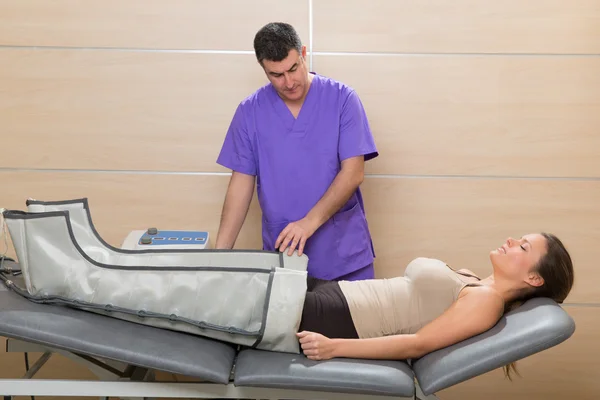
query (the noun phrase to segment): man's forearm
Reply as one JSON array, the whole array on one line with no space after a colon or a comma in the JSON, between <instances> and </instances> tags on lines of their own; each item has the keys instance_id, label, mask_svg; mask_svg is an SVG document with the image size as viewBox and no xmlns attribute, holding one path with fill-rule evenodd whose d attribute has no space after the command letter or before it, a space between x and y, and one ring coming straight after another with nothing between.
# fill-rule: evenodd
<instances>
[{"instance_id":1,"label":"man's forearm","mask_svg":"<svg viewBox=\"0 0 600 400\"><path fill-rule=\"evenodd\" d=\"M364 177L362 166L354 167L342 168L324 195L310 211L305 218L310 221L313 226L317 229L329 219L347 202L350 197L357 189L362 182Z\"/></svg>"},{"instance_id":2,"label":"man's forearm","mask_svg":"<svg viewBox=\"0 0 600 400\"><path fill-rule=\"evenodd\" d=\"M215 246L218 249L229 249L233 248L245 219L247 210L241 202L239 198L231 198L225 202L221 216L220 225Z\"/></svg>"},{"instance_id":3,"label":"man's forearm","mask_svg":"<svg viewBox=\"0 0 600 400\"><path fill-rule=\"evenodd\" d=\"M250 205L254 189L254 182L250 176L233 176L226 194L221 216L220 224L216 242L215 248L220 249L229 249L233 248L245 219Z\"/></svg>"}]
</instances>

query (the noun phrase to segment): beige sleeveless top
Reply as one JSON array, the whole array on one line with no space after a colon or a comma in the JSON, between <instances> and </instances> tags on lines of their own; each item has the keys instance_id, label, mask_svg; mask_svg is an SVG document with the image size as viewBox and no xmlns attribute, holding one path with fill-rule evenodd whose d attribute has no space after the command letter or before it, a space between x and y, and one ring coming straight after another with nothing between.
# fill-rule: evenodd
<instances>
[{"instance_id":1,"label":"beige sleeveless top","mask_svg":"<svg viewBox=\"0 0 600 400\"><path fill-rule=\"evenodd\" d=\"M378 337L396 334L404 334L415 333L422 327L442 314L457 299L460 292L465 286L474 285L462 279L461 275L452 270L447 264L439 260L427 258L417 258L407 265L404 276L387 279L381 279L357 281L340 281L339 285L347 301L356 330L360 338Z\"/></svg>"}]
</instances>

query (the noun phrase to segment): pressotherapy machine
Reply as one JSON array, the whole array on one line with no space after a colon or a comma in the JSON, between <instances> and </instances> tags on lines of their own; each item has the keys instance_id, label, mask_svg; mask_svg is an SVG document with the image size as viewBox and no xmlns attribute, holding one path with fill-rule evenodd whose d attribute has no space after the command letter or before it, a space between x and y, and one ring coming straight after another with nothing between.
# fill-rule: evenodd
<instances>
[{"instance_id":1,"label":"pressotherapy machine","mask_svg":"<svg viewBox=\"0 0 600 400\"><path fill-rule=\"evenodd\" d=\"M533 299L506 315L489 331L417 359L392 361L343 359L312 361L302 355L295 333L299 325L306 288L307 257L259 250L215 250L208 248L209 238L207 232L160 231L154 228L132 232L119 249L103 241L93 224L87 198L62 201L26 201L27 210L4 210L2 214L17 254L17 261L1 260L0 315L0 335L8 338L8 351L38 351L44 353L22 379L0 379L0 395L51 395L135 397L339 399L434 399L436 392L559 344L569 338L575 330L574 321L558 304L547 298ZM87 366L99 379L94 381L41 380L32 378L53 353L62 354ZM155 370L191 377L200 382L157 382L153 379Z\"/></svg>"}]
</instances>

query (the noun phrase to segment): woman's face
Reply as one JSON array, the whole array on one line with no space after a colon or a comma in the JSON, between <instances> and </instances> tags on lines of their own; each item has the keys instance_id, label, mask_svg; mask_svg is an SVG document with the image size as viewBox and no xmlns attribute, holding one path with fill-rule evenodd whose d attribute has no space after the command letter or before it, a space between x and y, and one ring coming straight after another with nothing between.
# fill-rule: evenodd
<instances>
[{"instance_id":1,"label":"woman's face","mask_svg":"<svg viewBox=\"0 0 600 400\"><path fill-rule=\"evenodd\" d=\"M539 285L532 282L535 274L533 270L540 260L546 254L547 248L547 242L545 237L540 234L537 233L525 235L519 239L508 238L502 246L490 252L490 257L494 270L513 280L524 281L530 284Z\"/></svg>"}]
</instances>

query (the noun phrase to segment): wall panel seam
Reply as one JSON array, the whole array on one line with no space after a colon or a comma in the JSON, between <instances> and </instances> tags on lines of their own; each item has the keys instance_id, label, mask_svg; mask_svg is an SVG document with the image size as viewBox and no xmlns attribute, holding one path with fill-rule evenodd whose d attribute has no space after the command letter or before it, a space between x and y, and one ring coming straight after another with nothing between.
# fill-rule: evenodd
<instances>
[{"instance_id":1,"label":"wall panel seam","mask_svg":"<svg viewBox=\"0 0 600 400\"><path fill-rule=\"evenodd\" d=\"M313 46L313 28L312 15L309 15L309 52L311 55L328 56L361 56L384 57L442 57L479 57L483 56L498 57L600 57L600 53L521 53L499 52L362 52L358 51L354 52L334 51L314 51ZM183 49L120 47L98 47L43 45L14 45L0 44L0 49L46 50L100 51L146 52L155 53L177 53L218 54L243 54L250 55L254 54L254 50L214 49ZM312 0L308 1L312 4Z\"/></svg>"},{"instance_id":2,"label":"wall panel seam","mask_svg":"<svg viewBox=\"0 0 600 400\"><path fill-rule=\"evenodd\" d=\"M79 51L104 51L129 52L152 53L165 53L198 54L212 54L235 55L254 55L254 50L233 50L211 49L158 49L140 48L118 47L89 47L67 46L36 46L14 45L0 45L0 49L29 50L37 50L41 51L48 50L62 50Z\"/></svg>"},{"instance_id":3,"label":"wall panel seam","mask_svg":"<svg viewBox=\"0 0 600 400\"><path fill-rule=\"evenodd\" d=\"M313 0L308 0L308 10L309 22L308 20L309 26L309 34L308 32L309 38L309 49L308 51L310 56L309 57L309 70L313 72L313 42L314 38L313 21Z\"/></svg>"},{"instance_id":4,"label":"wall panel seam","mask_svg":"<svg viewBox=\"0 0 600 400\"><path fill-rule=\"evenodd\" d=\"M527 176L505 175L482 175L450 174L446 175L442 174L372 174L366 173L366 177L381 179L462 179L469 180L473 179L480 180L508 180L559 181L600 181L600 177L590 176L591 177L581 176Z\"/></svg>"},{"instance_id":5,"label":"wall panel seam","mask_svg":"<svg viewBox=\"0 0 600 400\"><path fill-rule=\"evenodd\" d=\"M457 57L461 56L466 57L478 57L482 56L503 57L511 56L512 57L600 57L600 53L533 53L487 52L365 52L327 51L315 51L314 54L324 56L365 56L386 57L409 56L421 57L438 56L442 56Z\"/></svg>"},{"instance_id":6,"label":"wall panel seam","mask_svg":"<svg viewBox=\"0 0 600 400\"><path fill-rule=\"evenodd\" d=\"M115 174L148 175L181 175L210 176L228 176L232 174L229 172L223 172L209 171L205 172L201 171L165 171L143 170L122 170L100 169L71 169L49 168L22 168L0 167L0 172L21 172L44 173L79 173L102 174Z\"/></svg>"},{"instance_id":7,"label":"wall panel seam","mask_svg":"<svg viewBox=\"0 0 600 400\"><path fill-rule=\"evenodd\" d=\"M523 176L501 175L439 175L425 174L421 175L417 174L378 174L366 173L364 177L376 179L453 179L476 180L520 180L563 181L600 181L600 177L584 177L570 176L566 177L556 176ZM216 175L220 176L229 175L232 173L225 171L221 172L213 171L176 171L154 170L117 170L109 169L43 168L11 167L0 167L0 172L32 172L61 173L94 173L137 174L176 175Z\"/></svg>"}]
</instances>

